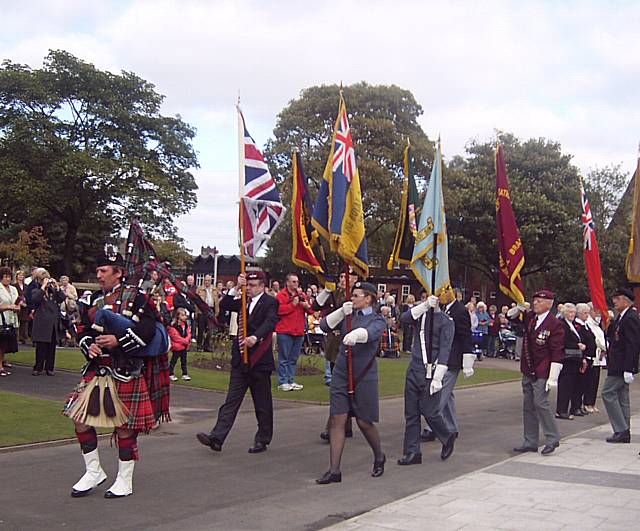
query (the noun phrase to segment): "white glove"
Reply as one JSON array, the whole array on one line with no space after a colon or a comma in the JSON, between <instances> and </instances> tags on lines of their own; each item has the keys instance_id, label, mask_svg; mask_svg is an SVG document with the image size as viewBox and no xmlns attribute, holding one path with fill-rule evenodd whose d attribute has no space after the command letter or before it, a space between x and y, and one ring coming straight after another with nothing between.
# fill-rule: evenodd
<instances>
[{"instance_id":1,"label":"white glove","mask_svg":"<svg viewBox=\"0 0 640 531\"><path fill-rule=\"evenodd\" d=\"M629 372L624 372L623 374L624 380L626 384L631 384L634 380L635 379L633 373Z\"/></svg>"},{"instance_id":2,"label":"white glove","mask_svg":"<svg viewBox=\"0 0 640 531\"><path fill-rule=\"evenodd\" d=\"M348 346L352 346L358 343L366 343L368 340L368 331L364 328L356 328L350 332L345 335L343 339L343 344Z\"/></svg>"},{"instance_id":3,"label":"white glove","mask_svg":"<svg viewBox=\"0 0 640 531\"><path fill-rule=\"evenodd\" d=\"M516 316L520 313L525 311L525 307L521 305L517 305L517 306L510 308L507 312L507 316L508 318L512 318Z\"/></svg>"},{"instance_id":4,"label":"white glove","mask_svg":"<svg viewBox=\"0 0 640 531\"><path fill-rule=\"evenodd\" d=\"M468 378L474 375L474 371L473 366L476 359L476 355L472 353L464 353L462 361L463 373L465 378Z\"/></svg>"},{"instance_id":5,"label":"white glove","mask_svg":"<svg viewBox=\"0 0 640 531\"><path fill-rule=\"evenodd\" d=\"M418 320L422 315L428 311L430 307L428 303L428 301L425 301L412 307L410 311L413 319Z\"/></svg>"},{"instance_id":6,"label":"white glove","mask_svg":"<svg viewBox=\"0 0 640 531\"><path fill-rule=\"evenodd\" d=\"M442 380L444 376L448 370L448 365L438 364L436 367L430 386L430 396L438 392L442 389Z\"/></svg>"},{"instance_id":7,"label":"white glove","mask_svg":"<svg viewBox=\"0 0 640 531\"><path fill-rule=\"evenodd\" d=\"M439 303L439 299L438 297L434 295L430 295L427 299L427 304L429 308L435 308L437 307Z\"/></svg>"},{"instance_id":8,"label":"white glove","mask_svg":"<svg viewBox=\"0 0 640 531\"><path fill-rule=\"evenodd\" d=\"M326 302L330 296L332 290L328 290L325 286L318 294L316 298L316 301L318 305L322 307Z\"/></svg>"},{"instance_id":9,"label":"white glove","mask_svg":"<svg viewBox=\"0 0 640 531\"><path fill-rule=\"evenodd\" d=\"M353 303L350 301L348 301L343 304L341 309L342 309L344 316L346 316L352 314L353 310Z\"/></svg>"},{"instance_id":10,"label":"white glove","mask_svg":"<svg viewBox=\"0 0 640 531\"><path fill-rule=\"evenodd\" d=\"M545 391L549 391L552 388L557 388L558 383L558 379L563 366L561 363L552 362L550 368L550 373L545 386Z\"/></svg>"}]
</instances>

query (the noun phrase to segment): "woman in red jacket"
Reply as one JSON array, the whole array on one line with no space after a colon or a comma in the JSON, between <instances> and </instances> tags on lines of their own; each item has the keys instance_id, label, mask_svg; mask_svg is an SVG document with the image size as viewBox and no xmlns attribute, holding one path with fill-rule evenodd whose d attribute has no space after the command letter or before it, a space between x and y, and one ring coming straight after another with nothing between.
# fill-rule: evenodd
<instances>
[{"instance_id":1,"label":"woman in red jacket","mask_svg":"<svg viewBox=\"0 0 640 531\"><path fill-rule=\"evenodd\" d=\"M187 363L187 355L191 339L191 328L188 323L188 313L186 309L182 308L178 308L174 319L172 323L168 328L168 332L171 343L172 357L170 363L170 380L177 381L178 379L174 374L174 368L179 358L181 362L182 379L186 381L192 380L188 374Z\"/></svg>"}]
</instances>

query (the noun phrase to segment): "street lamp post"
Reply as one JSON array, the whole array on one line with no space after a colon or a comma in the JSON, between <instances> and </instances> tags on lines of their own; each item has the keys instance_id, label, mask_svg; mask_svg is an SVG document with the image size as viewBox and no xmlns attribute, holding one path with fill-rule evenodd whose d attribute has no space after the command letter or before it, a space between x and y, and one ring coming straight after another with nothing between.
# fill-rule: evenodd
<instances>
[{"instance_id":1,"label":"street lamp post","mask_svg":"<svg viewBox=\"0 0 640 531\"><path fill-rule=\"evenodd\" d=\"M218 268L218 259L219 253L216 247L215 246L213 250L214 258L214 274L213 287L217 286Z\"/></svg>"}]
</instances>

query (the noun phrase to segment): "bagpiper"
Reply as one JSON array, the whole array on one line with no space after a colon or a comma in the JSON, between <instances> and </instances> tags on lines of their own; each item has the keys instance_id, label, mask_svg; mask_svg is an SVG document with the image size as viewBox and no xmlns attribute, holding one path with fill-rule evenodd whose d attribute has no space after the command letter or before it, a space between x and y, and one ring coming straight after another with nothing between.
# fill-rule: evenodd
<instances>
[{"instance_id":1,"label":"bagpiper","mask_svg":"<svg viewBox=\"0 0 640 531\"><path fill-rule=\"evenodd\" d=\"M137 439L139 432L147 432L163 420L169 421L169 399L168 340L165 328L159 323L157 311L147 295L133 286L123 284L124 260L113 248L105 247L105 253L97 260L96 273L101 289L90 297L89 304L82 316L84 330L78 343L87 360L80 383L70 395L65 405L64 414L72 419L87 471L72 488L71 497L84 497L107 479L98 455L96 427L113 428L118 450L119 465L116 480L104 494L104 498L120 498L133 494L133 475L135 463L139 459Z\"/></svg>"}]
</instances>

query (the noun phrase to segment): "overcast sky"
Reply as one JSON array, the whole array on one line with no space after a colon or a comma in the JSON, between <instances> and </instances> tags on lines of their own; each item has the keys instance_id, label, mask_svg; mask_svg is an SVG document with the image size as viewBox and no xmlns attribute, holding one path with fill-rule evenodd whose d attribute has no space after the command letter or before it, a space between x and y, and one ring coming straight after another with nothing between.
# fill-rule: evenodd
<instances>
[{"instance_id":1,"label":"overcast sky","mask_svg":"<svg viewBox=\"0 0 640 531\"><path fill-rule=\"evenodd\" d=\"M132 71L151 82L166 98L163 113L178 114L198 129L195 143L202 169L195 172L198 185L198 207L178 221L179 233L196 253L202 245L215 245L225 253L236 253L237 139L234 103L240 90L248 128L258 144L263 145L271 134L278 112L305 87L321 84L367 82L371 84L395 84L411 91L424 109L421 125L430 138L442 137L445 157L461 154L468 139L489 140L497 128L524 138L544 136L558 141L584 174L596 166L619 164L628 172L634 171L640 131L640 2L611 1L591 2L493 1L439 2L391 0L294 2L290 1L170 1L0 0L0 58L39 67L48 49L64 49L103 69Z\"/></svg>"}]
</instances>

